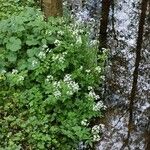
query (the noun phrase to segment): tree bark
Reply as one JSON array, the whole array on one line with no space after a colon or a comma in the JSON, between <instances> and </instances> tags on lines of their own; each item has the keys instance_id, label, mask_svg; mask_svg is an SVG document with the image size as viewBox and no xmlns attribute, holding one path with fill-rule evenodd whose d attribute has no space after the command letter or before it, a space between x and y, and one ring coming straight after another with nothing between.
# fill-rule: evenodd
<instances>
[{"instance_id":1,"label":"tree bark","mask_svg":"<svg viewBox=\"0 0 150 150\"><path fill-rule=\"evenodd\" d=\"M111 0L102 0L102 10L101 15L100 26L99 41L100 45L99 43L99 50L101 51L102 48L106 48L107 46L107 30L108 22L109 18L108 20L109 16L109 12L111 3Z\"/></svg>"},{"instance_id":2,"label":"tree bark","mask_svg":"<svg viewBox=\"0 0 150 150\"><path fill-rule=\"evenodd\" d=\"M42 9L47 20L49 18L47 17L54 16L52 17L62 16L63 14L63 6L62 2L63 4L62 0L41 0L42 4Z\"/></svg>"},{"instance_id":3,"label":"tree bark","mask_svg":"<svg viewBox=\"0 0 150 150\"><path fill-rule=\"evenodd\" d=\"M138 72L141 59L141 54L143 39L144 29L146 14L146 12L148 4L148 0L142 0L141 7L141 13L139 22L138 33L136 49L136 55L135 64L135 68L133 74L133 79L131 92L129 98L129 115L128 132L128 136L127 143L129 142L130 134L131 130L132 132L133 120L133 110L134 102L137 90L138 76Z\"/></svg>"}]
</instances>

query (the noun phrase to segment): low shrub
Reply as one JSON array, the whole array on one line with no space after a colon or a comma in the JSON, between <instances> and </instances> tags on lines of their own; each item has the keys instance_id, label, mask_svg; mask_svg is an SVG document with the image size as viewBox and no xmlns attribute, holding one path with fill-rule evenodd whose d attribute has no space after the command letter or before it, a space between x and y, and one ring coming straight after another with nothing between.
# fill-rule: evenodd
<instances>
[{"instance_id":1,"label":"low shrub","mask_svg":"<svg viewBox=\"0 0 150 150\"><path fill-rule=\"evenodd\" d=\"M98 88L102 79L103 66L106 56L104 53L99 57L100 63L97 63L97 47L88 41L88 36L85 30L71 24L66 23L66 20L62 18L50 18L48 22L45 22L42 15L37 11L32 8L27 8L17 16L13 16L6 20L0 21L0 104L0 122L1 126L0 131L0 144L1 148L7 150L30 149L35 150L39 149L44 150L46 149L69 150L77 148L80 141L84 141L89 144L93 141L93 137L91 129L88 125L88 122L94 117L101 116L101 110L104 109L102 102L96 103L95 100L99 99L99 96L95 94L94 90Z\"/></svg>"}]
</instances>

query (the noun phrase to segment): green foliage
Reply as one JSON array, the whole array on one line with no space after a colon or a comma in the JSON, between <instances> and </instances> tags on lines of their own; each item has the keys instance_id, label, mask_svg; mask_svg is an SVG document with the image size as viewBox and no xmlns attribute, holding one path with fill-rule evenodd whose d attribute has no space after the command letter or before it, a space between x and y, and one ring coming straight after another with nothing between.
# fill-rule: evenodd
<instances>
[{"instance_id":1,"label":"green foliage","mask_svg":"<svg viewBox=\"0 0 150 150\"><path fill-rule=\"evenodd\" d=\"M13 16L6 20L0 21L0 94L0 122L1 126L0 131L0 145L2 149L9 150L29 149L36 150L54 149L67 150L75 149L80 141L92 142L92 135L90 127L82 125L82 121L86 119L89 121L94 117L101 115L102 106L96 107L94 89L98 88L101 78L105 58L105 54L100 56L101 62L99 67L97 63L97 50L95 46L90 46L84 30L76 27L72 24L67 25L65 19L59 18L50 18L49 22L44 22L43 17L39 12L31 8L27 8L17 16Z\"/></svg>"},{"instance_id":2,"label":"green foliage","mask_svg":"<svg viewBox=\"0 0 150 150\"><path fill-rule=\"evenodd\" d=\"M28 6L32 7L30 6L35 6L36 2L35 4L34 0L0 0L0 20L4 18L8 18L10 15L15 14L19 14L24 8L24 7Z\"/></svg>"}]
</instances>

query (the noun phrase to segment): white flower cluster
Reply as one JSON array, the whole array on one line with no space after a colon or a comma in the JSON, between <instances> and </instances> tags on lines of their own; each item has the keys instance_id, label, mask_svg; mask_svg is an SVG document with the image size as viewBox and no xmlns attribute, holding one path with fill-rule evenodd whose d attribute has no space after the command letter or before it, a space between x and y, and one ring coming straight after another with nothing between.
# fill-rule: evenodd
<instances>
[{"instance_id":1,"label":"white flower cluster","mask_svg":"<svg viewBox=\"0 0 150 150\"><path fill-rule=\"evenodd\" d=\"M86 126L90 125L89 124L87 119L85 119L81 121L81 125Z\"/></svg>"},{"instance_id":2,"label":"white flower cluster","mask_svg":"<svg viewBox=\"0 0 150 150\"><path fill-rule=\"evenodd\" d=\"M53 93L56 98L59 98L61 96L61 92L58 90L57 90Z\"/></svg>"},{"instance_id":3,"label":"white flower cluster","mask_svg":"<svg viewBox=\"0 0 150 150\"><path fill-rule=\"evenodd\" d=\"M86 73L90 73L92 71L90 70L85 70Z\"/></svg>"},{"instance_id":4,"label":"white flower cluster","mask_svg":"<svg viewBox=\"0 0 150 150\"><path fill-rule=\"evenodd\" d=\"M64 78L64 82L68 82L72 81L71 75L70 74L66 74Z\"/></svg>"},{"instance_id":5,"label":"white flower cluster","mask_svg":"<svg viewBox=\"0 0 150 150\"><path fill-rule=\"evenodd\" d=\"M88 90L93 90L93 87L92 86L88 86Z\"/></svg>"},{"instance_id":6,"label":"white flower cluster","mask_svg":"<svg viewBox=\"0 0 150 150\"><path fill-rule=\"evenodd\" d=\"M60 35L64 35L64 32L62 31L58 31L59 36Z\"/></svg>"},{"instance_id":7,"label":"white flower cluster","mask_svg":"<svg viewBox=\"0 0 150 150\"><path fill-rule=\"evenodd\" d=\"M105 80L105 76L100 76L102 80Z\"/></svg>"},{"instance_id":8,"label":"white flower cluster","mask_svg":"<svg viewBox=\"0 0 150 150\"><path fill-rule=\"evenodd\" d=\"M46 44L42 45L42 51L51 52L51 49L48 48L48 46ZM45 60L45 57L46 57L46 53L43 52L42 54L41 52L39 53L39 57L42 59L44 57ZM45 55L45 56L44 56ZM42 57L42 58L41 58Z\"/></svg>"},{"instance_id":9,"label":"white flower cluster","mask_svg":"<svg viewBox=\"0 0 150 150\"><path fill-rule=\"evenodd\" d=\"M78 82L77 84L75 81L73 81L70 74L66 74L64 78L64 82L66 82L70 90L70 91L67 92L68 95L72 95L74 92L78 92L79 88Z\"/></svg>"},{"instance_id":10,"label":"white flower cluster","mask_svg":"<svg viewBox=\"0 0 150 150\"><path fill-rule=\"evenodd\" d=\"M41 59L45 59L46 57L46 53L42 51L38 54L38 57Z\"/></svg>"},{"instance_id":11,"label":"white flower cluster","mask_svg":"<svg viewBox=\"0 0 150 150\"><path fill-rule=\"evenodd\" d=\"M88 96L94 99L97 100L101 97L100 96L96 94L93 90L91 90L88 95L90 95ZM89 87L88 86L88 88L89 88ZM91 86L91 88L92 88L92 87Z\"/></svg>"},{"instance_id":12,"label":"white flower cluster","mask_svg":"<svg viewBox=\"0 0 150 150\"><path fill-rule=\"evenodd\" d=\"M18 72L18 70L14 69L12 69L12 74L17 74Z\"/></svg>"},{"instance_id":13,"label":"white flower cluster","mask_svg":"<svg viewBox=\"0 0 150 150\"><path fill-rule=\"evenodd\" d=\"M93 141L96 141L94 142L99 141L100 141L100 138L101 140L99 133L100 135L101 130L101 126L99 125L95 125L94 127L93 125L92 131L93 137Z\"/></svg>"},{"instance_id":14,"label":"white flower cluster","mask_svg":"<svg viewBox=\"0 0 150 150\"><path fill-rule=\"evenodd\" d=\"M61 94L60 90L61 86L61 82L59 81L54 81L53 84L53 86L55 90L53 94L56 98L62 97L61 96ZM51 76L48 76L48 78L49 80L54 78L52 77L54 76L49 75Z\"/></svg>"},{"instance_id":15,"label":"white flower cluster","mask_svg":"<svg viewBox=\"0 0 150 150\"><path fill-rule=\"evenodd\" d=\"M53 87L56 88L60 88L61 86L61 85L60 81L54 81L53 83Z\"/></svg>"},{"instance_id":16,"label":"white flower cluster","mask_svg":"<svg viewBox=\"0 0 150 150\"><path fill-rule=\"evenodd\" d=\"M94 126L93 126L92 130L92 134L96 134L100 133L100 128L101 130L100 125L96 125Z\"/></svg>"},{"instance_id":17,"label":"white flower cluster","mask_svg":"<svg viewBox=\"0 0 150 150\"><path fill-rule=\"evenodd\" d=\"M101 68L102 67L98 66L94 69L99 73L101 73Z\"/></svg>"},{"instance_id":18,"label":"white flower cluster","mask_svg":"<svg viewBox=\"0 0 150 150\"><path fill-rule=\"evenodd\" d=\"M68 4L67 0L66 2L65 0L63 3L63 6L67 6Z\"/></svg>"},{"instance_id":19,"label":"white flower cluster","mask_svg":"<svg viewBox=\"0 0 150 150\"><path fill-rule=\"evenodd\" d=\"M101 109L105 110L106 108L106 107L102 101L97 102L94 106L93 104L93 111L100 111Z\"/></svg>"},{"instance_id":20,"label":"white flower cluster","mask_svg":"<svg viewBox=\"0 0 150 150\"><path fill-rule=\"evenodd\" d=\"M35 66L39 63L35 60L33 60L32 63L32 67L37 67Z\"/></svg>"},{"instance_id":21,"label":"white flower cluster","mask_svg":"<svg viewBox=\"0 0 150 150\"><path fill-rule=\"evenodd\" d=\"M73 36L75 36L76 40L77 45L78 44L82 44L82 38L80 34L81 32L82 34L83 30L80 30L76 29L72 31L72 29L69 31L71 31Z\"/></svg>"},{"instance_id":22,"label":"white flower cluster","mask_svg":"<svg viewBox=\"0 0 150 150\"><path fill-rule=\"evenodd\" d=\"M98 44L98 40L91 40L90 43L91 46L94 46Z\"/></svg>"},{"instance_id":23,"label":"white flower cluster","mask_svg":"<svg viewBox=\"0 0 150 150\"><path fill-rule=\"evenodd\" d=\"M53 76L51 75L49 75L47 76L45 81L48 82L53 80Z\"/></svg>"},{"instance_id":24,"label":"white flower cluster","mask_svg":"<svg viewBox=\"0 0 150 150\"><path fill-rule=\"evenodd\" d=\"M102 50L104 53L108 51L108 49L104 48L102 48Z\"/></svg>"},{"instance_id":25,"label":"white flower cluster","mask_svg":"<svg viewBox=\"0 0 150 150\"><path fill-rule=\"evenodd\" d=\"M16 69L12 69L12 73L11 71L12 76L18 79L18 83L19 82L24 80L24 77L21 75L17 73L20 72Z\"/></svg>"},{"instance_id":26,"label":"white flower cluster","mask_svg":"<svg viewBox=\"0 0 150 150\"><path fill-rule=\"evenodd\" d=\"M46 79L44 80L47 82L51 81L53 88L53 95L57 98L61 97L64 85L65 85L67 89L66 94L70 96L74 94L76 92L78 92L79 88L78 82L77 84L75 81L73 81L70 74L66 74L63 80L64 81L53 81L54 79L52 75L48 75Z\"/></svg>"},{"instance_id":27,"label":"white flower cluster","mask_svg":"<svg viewBox=\"0 0 150 150\"><path fill-rule=\"evenodd\" d=\"M83 66L79 66L81 67L78 69L83 70Z\"/></svg>"},{"instance_id":28,"label":"white flower cluster","mask_svg":"<svg viewBox=\"0 0 150 150\"><path fill-rule=\"evenodd\" d=\"M54 45L55 43L58 47L59 46L61 45L61 41L60 41L56 39L54 42Z\"/></svg>"},{"instance_id":29,"label":"white flower cluster","mask_svg":"<svg viewBox=\"0 0 150 150\"><path fill-rule=\"evenodd\" d=\"M68 53L66 52L65 52L61 54L53 54L52 59L54 61L58 61L60 63L64 63L66 54Z\"/></svg>"},{"instance_id":30,"label":"white flower cluster","mask_svg":"<svg viewBox=\"0 0 150 150\"><path fill-rule=\"evenodd\" d=\"M93 135L93 141L96 142L100 141L101 137L100 139L100 135L96 134L98 135Z\"/></svg>"}]
</instances>

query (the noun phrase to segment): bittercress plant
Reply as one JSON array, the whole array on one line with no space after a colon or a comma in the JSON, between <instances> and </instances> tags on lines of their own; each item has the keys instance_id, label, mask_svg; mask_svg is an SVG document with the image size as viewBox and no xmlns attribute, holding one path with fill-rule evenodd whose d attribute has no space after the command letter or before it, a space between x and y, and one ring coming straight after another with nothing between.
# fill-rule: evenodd
<instances>
[{"instance_id":1,"label":"bittercress plant","mask_svg":"<svg viewBox=\"0 0 150 150\"><path fill-rule=\"evenodd\" d=\"M43 17L40 12L31 8L27 8L18 15L10 17L9 19L0 21L0 103L0 122L1 126L0 131L0 145L2 149L8 149L15 150L23 149L42 150L49 149L66 150L77 149L79 142L83 141L90 144L95 139L95 135L93 136L91 127L89 125L90 121L93 117L102 116L101 111L105 108L102 102L97 102L101 98L95 92L102 81L103 70L104 62L106 58L106 54L101 54L97 62L97 47L90 44L86 30L79 27L74 27L72 23L68 24L65 18L49 18L49 22L45 22Z\"/></svg>"}]
</instances>

